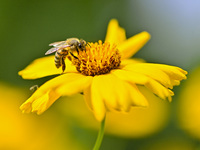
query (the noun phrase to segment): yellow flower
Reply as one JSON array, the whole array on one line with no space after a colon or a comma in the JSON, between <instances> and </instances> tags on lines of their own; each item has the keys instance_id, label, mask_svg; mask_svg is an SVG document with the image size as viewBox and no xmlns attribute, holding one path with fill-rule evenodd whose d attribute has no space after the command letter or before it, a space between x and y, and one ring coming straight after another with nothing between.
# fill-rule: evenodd
<instances>
[{"instance_id":1,"label":"yellow flower","mask_svg":"<svg viewBox=\"0 0 200 150\"><path fill-rule=\"evenodd\" d=\"M175 95L171 90L175 85L179 85L181 80L186 78L187 72L178 67L161 64L146 63L142 60L138 59L128 59L133 55L150 39L150 34L144 31L130 38L126 39L125 30L119 26L117 20L113 19L109 22L106 38L104 44L100 41L95 43L89 43L86 47L86 51L80 51L76 59L72 57L71 60L66 60L66 71L61 75L62 71L56 68L53 61L54 56L45 57L36 60L26 68L18 73L25 79L34 79L58 74L58 76L50 80L37 89L37 90L26 102L22 104L20 108L22 111L27 113L32 112L37 112L37 114L41 114L46 110L61 96L67 96L82 92L87 104L93 112L97 120L102 121L107 111L115 111L128 112L132 106L137 106L144 107L148 106L148 103L142 92L138 89L137 85L143 85L159 97L171 101L171 96Z\"/></svg>"},{"instance_id":2,"label":"yellow flower","mask_svg":"<svg viewBox=\"0 0 200 150\"><path fill-rule=\"evenodd\" d=\"M199 107L200 103L200 97L199 93L200 87L200 77L199 79L200 73L200 66L199 66L193 70L192 71L188 77L188 79L185 83L184 87L180 94L180 99L177 106L179 106L177 110L179 124L182 129L183 129L192 136L200 140L200 119L199 117L200 111Z\"/></svg>"},{"instance_id":3,"label":"yellow flower","mask_svg":"<svg viewBox=\"0 0 200 150\"><path fill-rule=\"evenodd\" d=\"M45 150L43 149L53 150L57 149L62 150L69 149L78 150L82 150L89 149L85 145L81 144L78 140L74 139L70 134L71 133L70 128L65 121L65 128L63 128L63 121L59 119L50 112L41 117L43 118L32 116L22 115L18 108L17 108L25 97L27 97L27 91L20 88L12 85L9 85L0 81L0 93L1 97L0 102L0 121L1 119L0 128L0 149L3 150ZM62 140L65 139L65 141Z\"/></svg>"}]
</instances>

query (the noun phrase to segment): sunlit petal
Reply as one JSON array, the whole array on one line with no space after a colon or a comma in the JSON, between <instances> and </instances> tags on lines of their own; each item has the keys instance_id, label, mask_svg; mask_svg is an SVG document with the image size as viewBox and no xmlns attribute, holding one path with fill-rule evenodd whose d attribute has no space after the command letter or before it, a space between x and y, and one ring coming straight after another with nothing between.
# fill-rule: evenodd
<instances>
[{"instance_id":1,"label":"sunlit petal","mask_svg":"<svg viewBox=\"0 0 200 150\"><path fill-rule=\"evenodd\" d=\"M182 69L178 68L178 67L166 65L160 64L142 63L139 63L137 64L132 64L126 65L123 69L127 70L131 70L131 71L139 73L147 76L157 81L166 87L172 89L174 85L178 85L180 83L179 80L187 79L186 78L185 74L186 76L187 72L186 71L182 71Z\"/></svg>"},{"instance_id":2,"label":"sunlit petal","mask_svg":"<svg viewBox=\"0 0 200 150\"><path fill-rule=\"evenodd\" d=\"M98 76L95 76L92 83L91 88L91 103L93 111L95 116L98 121L102 121L104 119L106 112L105 104L104 103L103 98L97 89L98 89L99 84L98 83Z\"/></svg>"},{"instance_id":3,"label":"sunlit petal","mask_svg":"<svg viewBox=\"0 0 200 150\"><path fill-rule=\"evenodd\" d=\"M125 88L128 92L129 90L130 98L132 101L132 105L137 106L148 106L148 103L146 99L139 90L136 85L137 84L144 85L148 82L149 78L144 75L138 74L134 72L123 70L117 69L110 72L122 80L126 81L125 84L126 84L126 88ZM130 83L132 84L129 84Z\"/></svg>"},{"instance_id":4,"label":"sunlit petal","mask_svg":"<svg viewBox=\"0 0 200 150\"><path fill-rule=\"evenodd\" d=\"M129 112L131 107L133 104L132 102L130 89L129 89L130 87L128 83L124 82L123 81L116 78L118 80L115 80L116 84L115 85L115 93L117 96L117 100L119 104L120 108L119 106L120 109L119 110L123 112Z\"/></svg>"},{"instance_id":5,"label":"sunlit petal","mask_svg":"<svg viewBox=\"0 0 200 150\"><path fill-rule=\"evenodd\" d=\"M133 59L123 59L121 62L120 68L122 68L127 65L132 64L141 63L145 63L145 60L139 58L135 58Z\"/></svg>"},{"instance_id":6,"label":"sunlit petal","mask_svg":"<svg viewBox=\"0 0 200 150\"><path fill-rule=\"evenodd\" d=\"M140 64L128 65L123 68L124 69L131 70L136 73L144 75L153 79L159 82L165 86L168 87L172 88L171 81L168 75L163 72L163 71L152 66L148 66L148 64L146 63L142 63L144 64Z\"/></svg>"},{"instance_id":7,"label":"sunlit petal","mask_svg":"<svg viewBox=\"0 0 200 150\"><path fill-rule=\"evenodd\" d=\"M25 102L24 102L20 108L23 112L27 113L32 112L37 112L37 114L40 114L50 107L61 95L62 94L69 95L74 94L77 92L79 92L84 89L82 88L85 86L80 86L80 84L75 84L72 86L72 83L77 83L77 80L81 81L80 83L84 83L82 81L86 81L87 80L82 78L83 75L76 73L67 73L69 74L64 74L55 78L51 80L50 80L37 89L29 99ZM71 87L70 88L66 88L65 90L70 92L61 93L63 92L63 86L66 86L67 84L71 85Z\"/></svg>"},{"instance_id":8,"label":"sunlit petal","mask_svg":"<svg viewBox=\"0 0 200 150\"><path fill-rule=\"evenodd\" d=\"M145 85L143 84L147 83L148 79L148 77L142 74L136 72L125 70L119 69L115 69L117 70L112 70L112 72L110 72L119 78L125 81L126 81L136 84Z\"/></svg>"},{"instance_id":9,"label":"sunlit petal","mask_svg":"<svg viewBox=\"0 0 200 150\"><path fill-rule=\"evenodd\" d=\"M46 93L37 99L32 103L32 112L37 112L38 115L42 114L42 113L48 109L60 96L59 94L54 91L50 91Z\"/></svg>"},{"instance_id":10,"label":"sunlit petal","mask_svg":"<svg viewBox=\"0 0 200 150\"><path fill-rule=\"evenodd\" d=\"M41 114L51 106L55 101L56 100L60 97L60 95L51 90L50 90L46 92L45 92L41 95L40 96L41 92L40 94L41 91L36 92L25 102L21 105L20 109L21 109L23 113L36 112L38 115Z\"/></svg>"},{"instance_id":11,"label":"sunlit petal","mask_svg":"<svg viewBox=\"0 0 200 150\"><path fill-rule=\"evenodd\" d=\"M122 56L122 59L128 58L132 56L147 43L151 36L150 35L148 32L144 31L145 32L142 32L130 38L129 38L125 41L121 43L118 47L118 48L121 52Z\"/></svg>"},{"instance_id":12,"label":"sunlit petal","mask_svg":"<svg viewBox=\"0 0 200 150\"><path fill-rule=\"evenodd\" d=\"M83 90L83 96L86 103L90 110L93 110L93 107L91 101L92 101L91 96L91 85L88 86L88 87Z\"/></svg>"},{"instance_id":13,"label":"sunlit petal","mask_svg":"<svg viewBox=\"0 0 200 150\"><path fill-rule=\"evenodd\" d=\"M87 88L90 84L91 86L92 78L94 77L89 76L85 76L80 74L76 74L77 78L71 81L67 82L63 81L63 84L56 89L56 93L57 92L61 95L72 95L74 94L83 92L83 90Z\"/></svg>"},{"instance_id":14,"label":"sunlit petal","mask_svg":"<svg viewBox=\"0 0 200 150\"><path fill-rule=\"evenodd\" d=\"M119 109L119 105L117 101L116 102L117 97L118 96L113 93L115 93L115 89L114 89L115 84L113 84L112 79L109 75L102 75L100 76L95 76L95 80L94 82L99 85L96 88L97 92L101 95L103 101L105 101L106 105L111 108L114 109Z\"/></svg>"},{"instance_id":15,"label":"sunlit petal","mask_svg":"<svg viewBox=\"0 0 200 150\"><path fill-rule=\"evenodd\" d=\"M102 75L95 78L96 82L99 86L95 89L99 92L103 99L107 109L110 110L114 110L123 111L125 112L130 110L130 106L132 106L131 97L129 89L130 85L117 77L111 74L107 74L109 75Z\"/></svg>"},{"instance_id":16,"label":"sunlit petal","mask_svg":"<svg viewBox=\"0 0 200 150\"><path fill-rule=\"evenodd\" d=\"M29 65L24 69L18 72L20 73L17 73L25 79L34 79L41 78L47 76L59 74L63 73L61 68L57 69L54 63L54 56L48 56L46 57L40 58L35 60ZM68 59L65 60L66 68L65 72L77 72L76 69Z\"/></svg>"},{"instance_id":17,"label":"sunlit petal","mask_svg":"<svg viewBox=\"0 0 200 150\"><path fill-rule=\"evenodd\" d=\"M167 99L167 97L170 102L172 100L171 96L175 95L174 94L171 90L163 86L159 83L156 81L152 79L153 80L149 80L149 82L144 85L148 88L149 88L152 92L158 96L163 99Z\"/></svg>"},{"instance_id":18,"label":"sunlit petal","mask_svg":"<svg viewBox=\"0 0 200 150\"><path fill-rule=\"evenodd\" d=\"M136 85L137 84L132 83L130 86L129 83L127 89L129 90L131 97L133 107L134 106L139 106L146 107L148 106L148 102L147 100L143 94L142 92L141 94L141 92Z\"/></svg>"},{"instance_id":19,"label":"sunlit petal","mask_svg":"<svg viewBox=\"0 0 200 150\"><path fill-rule=\"evenodd\" d=\"M178 67L174 66L160 64L156 64L148 63L148 66L151 66L157 68L161 70L170 76L171 79L176 80L182 80L187 78L186 75L187 75L187 71L184 70Z\"/></svg>"},{"instance_id":20,"label":"sunlit petal","mask_svg":"<svg viewBox=\"0 0 200 150\"><path fill-rule=\"evenodd\" d=\"M116 19L112 19L109 23L108 25L107 32L105 40L107 42L113 43L118 45L124 41L126 39L125 30L119 26L118 21Z\"/></svg>"}]
</instances>

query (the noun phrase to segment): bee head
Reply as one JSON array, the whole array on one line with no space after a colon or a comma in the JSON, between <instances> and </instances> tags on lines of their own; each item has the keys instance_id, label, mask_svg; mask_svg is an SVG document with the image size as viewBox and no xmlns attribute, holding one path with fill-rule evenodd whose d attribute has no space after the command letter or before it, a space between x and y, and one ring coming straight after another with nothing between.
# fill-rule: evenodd
<instances>
[{"instance_id":1,"label":"bee head","mask_svg":"<svg viewBox=\"0 0 200 150\"><path fill-rule=\"evenodd\" d=\"M79 42L78 46L81 50L85 50L86 42L85 40L80 39L80 44Z\"/></svg>"}]
</instances>

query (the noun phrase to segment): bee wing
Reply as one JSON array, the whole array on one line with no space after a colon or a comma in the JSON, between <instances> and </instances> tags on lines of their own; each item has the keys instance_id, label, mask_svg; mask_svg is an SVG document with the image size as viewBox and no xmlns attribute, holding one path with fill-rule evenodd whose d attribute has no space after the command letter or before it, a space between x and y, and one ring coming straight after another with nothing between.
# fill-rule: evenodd
<instances>
[{"instance_id":1,"label":"bee wing","mask_svg":"<svg viewBox=\"0 0 200 150\"><path fill-rule=\"evenodd\" d=\"M61 41L57 42L54 42L48 45L50 46L54 46L54 47L65 44L66 41Z\"/></svg>"},{"instance_id":2,"label":"bee wing","mask_svg":"<svg viewBox=\"0 0 200 150\"><path fill-rule=\"evenodd\" d=\"M50 49L44 54L47 55L53 53L60 49L59 47L54 47Z\"/></svg>"},{"instance_id":3,"label":"bee wing","mask_svg":"<svg viewBox=\"0 0 200 150\"><path fill-rule=\"evenodd\" d=\"M54 47L48 50L45 54L46 55L53 53L59 50L59 49L63 49L71 46L69 45L63 45L59 47Z\"/></svg>"}]
</instances>

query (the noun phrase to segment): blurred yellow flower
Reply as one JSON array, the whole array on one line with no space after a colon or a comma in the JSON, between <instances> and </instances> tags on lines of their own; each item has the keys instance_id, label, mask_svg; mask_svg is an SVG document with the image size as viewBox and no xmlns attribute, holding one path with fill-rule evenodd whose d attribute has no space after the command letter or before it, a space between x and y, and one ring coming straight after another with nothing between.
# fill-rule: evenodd
<instances>
[{"instance_id":1,"label":"blurred yellow flower","mask_svg":"<svg viewBox=\"0 0 200 150\"><path fill-rule=\"evenodd\" d=\"M177 112L179 117L179 122L180 126L192 136L197 138L200 139L200 116L199 118L200 111L200 107L199 109L200 103L200 93L199 95L200 87L200 66L190 73L190 76L188 76L188 80L187 81L184 85L184 87L180 94L180 97Z\"/></svg>"},{"instance_id":2,"label":"blurred yellow flower","mask_svg":"<svg viewBox=\"0 0 200 150\"><path fill-rule=\"evenodd\" d=\"M93 112L97 120L102 121L104 118L107 111L117 111L126 112L130 111L131 106L136 106L145 107L149 105L146 99L139 89L137 85L143 85L146 87L159 97L171 101L171 96L175 95L171 90L175 85L179 85L181 80L186 79L187 72L178 67L161 64L145 63L141 60L135 59L128 59L133 55L150 39L150 34L144 31L130 38L126 39L125 30L119 26L117 20L113 19L109 22L105 43L100 42L90 43L86 46L86 50L79 52L78 59L65 60L67 68L66 72L45 83L24 103L20 107L22 111L27 113L32 112L37 112L37 114L41 114L47 109L60 97L64 95L67 96L82 92L84 93L84 97L88 105ZM51 56L36 60L26 68L18 73L25 79L34 79L51 75L59 74L62 72L56 68L53 63L54 58ZM72 64L75 66L70 66Z\"/></svg>"},{"instance_id":3,"label":"blurred yellow flower","mask_svg":"<svg viewBox=\"0 0 200 150\"><path fill-rule=\"evenodd\" d=\"M81 150L85 149L83 146L69 136L70 134L68 128L62 129L62 122L56 117L52 115L55 113L48 113L45 115L40 117L30 116L25 115L20 112L18 108L23 99L28 95L27 91L20 88L16 87L0 82L0 93L1 97L0 102L0 121L1 119L0 128L0 149L3 150L45 150L43 149L53 150L57 149L62 150L66 149ZM63 129L65 131L65 136L61 134ZM64 137L65 141L62 141Z\"/></svg>"}]
</instances>

